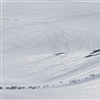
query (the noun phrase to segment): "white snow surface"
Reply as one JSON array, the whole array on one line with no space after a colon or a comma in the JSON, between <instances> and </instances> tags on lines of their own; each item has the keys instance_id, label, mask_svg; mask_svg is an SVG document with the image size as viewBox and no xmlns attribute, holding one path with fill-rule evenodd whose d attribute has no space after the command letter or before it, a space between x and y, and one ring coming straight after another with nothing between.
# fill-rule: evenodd
<instances>
[{"instance_id":1,"label":"white snow surface","mask_svg":"<svg viewBox=\"0 0 100 100\"><path fill-rule=\"evenodd\" d=\"M2 90L2 99L28 99L85 99L100 99L100 54L92 57L84 58L88 55L95 50L100 49L100 3L90 3L60 2L32 2L30 3L3 3L3 25L2 30L3 28L2 41L3 56L2 63L3 63L2 70L2 81L3 87L10 86L39 86L41 87L34 90L24 89L26 90ZM95 76L91 76L92 73Z\"/></svg>"},{"instance_id":2,"label":"white snow surface","mask_svg":"<svg viewBox=\"0 0 100 100\"><path fill-rule=\"evenodd\" d=\"M17 0L17 2L24 2L22 1L26 2L30 2L28 1L32 2L36 1L34 2L38 1L40 2L41 1L45 2L43 1L48 2L64 2L62 1L67 2L100 2L100 0ZM16 2L16 0L3 0L1 1L8 2Z\"/></svg>"}]
</instances>

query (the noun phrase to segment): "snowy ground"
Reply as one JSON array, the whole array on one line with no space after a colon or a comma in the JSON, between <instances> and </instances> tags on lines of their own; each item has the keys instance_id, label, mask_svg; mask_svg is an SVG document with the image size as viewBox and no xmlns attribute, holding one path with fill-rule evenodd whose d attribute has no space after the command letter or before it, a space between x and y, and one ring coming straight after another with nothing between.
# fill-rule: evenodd
<instances>
[{"instance_id":1,"label":"snowy ground","mask_svg":"<svg viewBox=\"0 0 100 100\"><path fill-rule=\"evenodd\" d=\"M100 3L80 3L56 2L46 3L48 2L18 3L9 3L5 2L7 3L3 3L3 28L2 26L3 32L2 36L3 40L3 60L2 58L3 68L2 81L3 87L10 86L22 86L26 87L30 86L34 86L38 87L34 90L24 89L26 90L8 90L4 89L2 92L2 98L5 99L70 99L100 99L100 50L99 52L100 46ZM94 50L98 50L97 52L93 52Z\"/></svg>"},{"instance_id":2,"label":"snowy ground","mask_svg":"<svg viewBox=\"0 0 100 100\"><path fill-rule=\"evenodd\" d=\"M18 1L20 2L21 1L26 1L24 2L31 1L49 1L51 2L54 1L52 2L57 1L63 2L61 1L72 2L97 2L95 1L99 2L98 1L100 2L100 0L17 0ZM16 1L16 0L1 0L4 1L10 2L9 1L11 2L14 1Z\"/></svg>"}]
</instances>

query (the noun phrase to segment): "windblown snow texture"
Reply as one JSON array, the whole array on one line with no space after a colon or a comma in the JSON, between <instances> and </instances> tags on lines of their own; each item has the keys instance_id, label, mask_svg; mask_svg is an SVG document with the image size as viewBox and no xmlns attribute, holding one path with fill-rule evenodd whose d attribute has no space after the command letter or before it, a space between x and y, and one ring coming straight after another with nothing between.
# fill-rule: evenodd
<instances>
[{"instance_id":1,"label":"windblown snow texture","mask_svg":"<svg viewBox=\"0 0 100 100\"><path fill-rule=\"evenodd\" d=\"M3 3L3 32L2 36L3 40L3 57L2 61L3 65L3 75L2 79L4 87L9 86L22 86L26 87L28 86L33 87L37 87L35 89L27 90L16 90L12 91L8 90L4 90L2 95L3 99L34 99L38 98L45 99L92 99L100 99L100 41L100 3L82 3L76 2L78 3L72 2L71 3L65 2L49 2L19 3L9 3L5 2L7 3Z\"/></svg>"}]
</instances>

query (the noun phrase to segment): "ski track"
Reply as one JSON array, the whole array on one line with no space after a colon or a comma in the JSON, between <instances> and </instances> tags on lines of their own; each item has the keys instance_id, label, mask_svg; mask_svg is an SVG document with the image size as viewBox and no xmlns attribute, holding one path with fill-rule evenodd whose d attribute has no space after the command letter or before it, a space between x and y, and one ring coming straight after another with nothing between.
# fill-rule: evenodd
<instances>
[{"instance_id":1,"label":"ski track","mask_svg":"<svg viewBox=\"0 0 100 100\"><path fill-rule=\"evenodd\" d=\"M100 49L100 31L99 27L100 15L100 7L99 3L94 4L90 3L91 4L79 3L56 3L50 3L50 5L47 3L37 3L33 4L29 4L26 8L23 3L15 7L14 11L8 13L13 6L9 4L3 4L4 6L3 11L4 9L3 20L3 32L2 36L3 40L3 57L2 61L3 65L2 69L3 75L2 79L4 87L14 85L33 86L37 87L35 90L30 90L26 89L24 92L28 94L24 96L23 91L19 91L15 90L8 93L9 90L3 89L3 99L10 98L15 99L15 95L17 99L21 98L57 98L56 91L52 97L52 90L57 91L58 94L62 94L62 98L71 98L75 97L76 95L80 97L77 93L80 92L80 94L87 94L87 99L90 92L92 99L92 94L96 94L95 98L100 98L99 94L100 84L99 86L100 80L100 55L94 53L94 56L86 57L91 54L94 50ZM75 96L71 97L70 95L64 96L68 91L73 94ZM23 8L19 10L18 7L21 8L23 4ZM41 93L44 93L48 95L46 96ZM16 6L17 4L12 3ZM7 5L9 9L6 8ZM91 74L94 75L95 76L91 76ZM67 92L63 90L68 90ZM92 88L94 90L91 92ZM34 94L32 97L32 92ZM47 93L45 91L49 91ZM60 95L57 96L60 97ZM52 9L51 7L52 4Z\"/></svg>"}]
</instances>

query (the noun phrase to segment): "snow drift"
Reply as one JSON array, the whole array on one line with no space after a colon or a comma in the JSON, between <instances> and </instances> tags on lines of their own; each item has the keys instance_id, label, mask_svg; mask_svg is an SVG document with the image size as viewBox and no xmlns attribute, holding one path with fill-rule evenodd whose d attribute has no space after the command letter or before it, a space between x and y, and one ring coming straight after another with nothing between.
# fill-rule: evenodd
<instances>
[{"instance_id":1,"label":"snow drift","mask_svg":"<svg viewBox=\"0 0 100 100\"><path fill-rule=\"evenodd\" d=\"M4 99L26 99L24 98L31 99L37 98L46 99L55 99L82 98L100 98L99 93L100 95L99 87L100 89L100 54L90 57L86 57L92 52L100 49L100 27L99 29L100 23L100 3L81 3L55 2L50 3L45 2L39 3L34 3L3 3L3 35L2 33L3 41L3 68L2 72L3 72L2 82L4 87L7 86L17 85L26 86L35 86L38 88L35 90L27 90L21 91L15 90L14 92L5 90L4 89L2 94ZM28 94L25 97L24 94Z\"/></svg>"}]
</instances>

